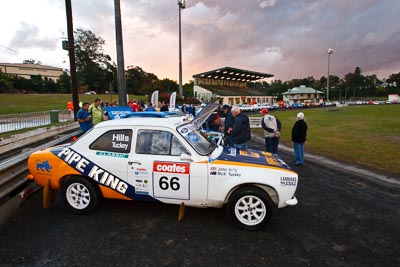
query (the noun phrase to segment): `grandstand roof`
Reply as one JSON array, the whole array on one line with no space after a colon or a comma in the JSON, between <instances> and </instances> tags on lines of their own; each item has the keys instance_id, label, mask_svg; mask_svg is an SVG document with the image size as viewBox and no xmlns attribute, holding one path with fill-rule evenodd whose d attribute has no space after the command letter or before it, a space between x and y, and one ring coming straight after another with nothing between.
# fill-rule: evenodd
<instances>
[{"instance_id":1,"label":"grandstand roof","mask_svg":"<svg viewBox=\"0 0 400 267\"><path fill-rule=\"evenodd\" d=\"M271 77L275 76L271 74L252 71L229 67L224 67L222 68L221 68L193 75L193 78L198 78L213 79L224 80L241 81L246 82L253 81Z\"/></svg>"}]
</instances>

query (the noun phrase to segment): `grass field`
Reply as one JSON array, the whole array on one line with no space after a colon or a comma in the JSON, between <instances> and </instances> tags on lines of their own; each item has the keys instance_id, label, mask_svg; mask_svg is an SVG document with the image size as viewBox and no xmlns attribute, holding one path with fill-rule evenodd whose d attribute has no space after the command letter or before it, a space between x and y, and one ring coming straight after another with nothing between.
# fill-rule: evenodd
<instances>
[{"instance_id":1,"label":"grass field","mask_svg":"<svg viewBox=\"0 0 400 267\"><path fill-rule=\"evenodd\" d=\"M72 101L72 97L71 94L48 94L44 95L40 94L0 94L0 115L7 114L13 114L33 112L37 111L54 110L67 110L67 101ZM86 102L92 103L95 98L100 98L105 102L111 102L111 98L118 102L118 95L79 95L79 100L83 102L88 101ZM143 100L147 101L145 96L137 96L136 98L139 100ZM136 96L129 96L131 99Z\"/></svg>"},{"instance_id":2,"label":"grass field","mask_svg":"<svg viewBox=\"0 0 400 267\"><path fill-rule=\"evenodd\" d=\"M355 106L339 108L319 109L305 109L301 111L305 114L305 119L308 125L307 141L305 147L306 152L312 152L313 154L323 156L353 165L360 166L368 169L380 171L400 177L400 105L367 105L365 106ZM291 136L291 130L296 118L296 114L301 110L290 110L288 111L280 111L272 113L278 117L282 124L281 142L292 147Z\"/></svg>"},{"instance_id":3,"label":"grass field","mask_svg":"<svg viewBox=\"0 0 400 267\"><path fill-rule=\"evenodd\" d=\"M301 111L305 113L305 119L309 128L305 150L309 152L353 165L394 175L400 178L400 104L395 105L374 105L343 107L344 108L289 110L273 112L282 123L282 129L281 142L291 147L291 129L295 121L297 112ZM14 95L0 94L0 114L14 114L28 112L50 110L54 109L63 110L67 109L67 102L71 100L71 95ZM110 95L80 95L80 100L91 102L97 97L101 98L105 101L111 101ZM117 100L118 95L113 95L113 100ZM262 136L262 129L256 131ZM144 96L138 98L146 101Z\"/></svg>"}]
</instances>

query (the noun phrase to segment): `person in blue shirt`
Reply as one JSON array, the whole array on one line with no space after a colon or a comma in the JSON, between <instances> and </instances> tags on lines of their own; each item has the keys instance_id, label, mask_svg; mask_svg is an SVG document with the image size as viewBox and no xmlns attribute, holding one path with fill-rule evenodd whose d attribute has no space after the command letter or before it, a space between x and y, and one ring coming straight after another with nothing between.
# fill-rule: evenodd
<instances>
[{"instance_id":1,"label":"person in blue shirt","mask_svg":"<svg viewBox=\"0 0 400 267\"><path fill-rule=\"evenodd\" d=\"M155 111L157 110L153 107L152 103L149 103L145 111Z\"/></svg>"},{"instance_id":2,"label":"person in blue shirt","mask_svg":"<svg viewBox=\"0 0 400 267\"><path fill-rule=\"evenodd\" d=\"M79 123L80 127L83 132L87 132L88 130L92 128L92 117L89 111L89 104L88 102L84 102L82 105L82 108L78 111L77 116L77 120Z\"/></svg>"}]
</instances>

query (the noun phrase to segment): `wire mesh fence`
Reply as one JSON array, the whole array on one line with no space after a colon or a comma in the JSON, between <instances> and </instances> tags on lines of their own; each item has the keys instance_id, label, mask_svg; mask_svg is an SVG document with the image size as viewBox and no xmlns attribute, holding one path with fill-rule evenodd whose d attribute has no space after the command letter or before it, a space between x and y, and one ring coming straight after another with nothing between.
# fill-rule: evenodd
<instances>
[{"instance_id":1,"label":"wire mesh fence","mask_svg":"<svg viewBox=\"0 0 400 267\"><path fill-rule=\"evenodd\" d=\"M74 120L73 113L72 111L64 110L53 110L49 111L37 112L28 113L12 114L4 115L0 115L0 133L3 133L22 129L47 125L60 122L65 122Z\"/></svg>"}]
</instances>

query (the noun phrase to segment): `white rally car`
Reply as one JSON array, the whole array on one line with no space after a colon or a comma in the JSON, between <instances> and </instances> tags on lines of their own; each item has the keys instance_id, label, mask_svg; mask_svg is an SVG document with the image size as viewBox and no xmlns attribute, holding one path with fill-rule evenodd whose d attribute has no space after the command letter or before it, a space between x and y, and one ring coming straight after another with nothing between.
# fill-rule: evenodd
<instances>
[{"instance_id":1,"label":"white rally car","mask_svg":"<svg viewBox=\"0 0 400 267\"><path fill-rule=\"evenodd\" d=\"M33 179L39 184L50 190L60 190L67 206L77 213L89 213L97 208L103 198L148 201L199 207L226 207L230 219L235 225L248 230L258 229L267 223L271 216L274 205L279 208L297 204L295 193L298 181L298 174L290 169L286 163L279 157L263 151L245 150L220 146L209 140L197 129L216 107L212 105L207 107L192 122L184 122L179 118L132 118L104 121L96 126L73 143L41 150L33 153L28 160L29 173L28 178Z\"/></svg>"}]
</instances>

